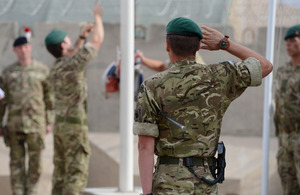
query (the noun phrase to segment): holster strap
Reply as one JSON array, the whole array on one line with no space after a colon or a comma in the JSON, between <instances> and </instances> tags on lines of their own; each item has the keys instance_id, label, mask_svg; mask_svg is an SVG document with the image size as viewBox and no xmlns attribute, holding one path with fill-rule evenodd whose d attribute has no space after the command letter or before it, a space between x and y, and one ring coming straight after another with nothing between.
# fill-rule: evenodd
<instances>
[{"instance_id":1,"label":"holster strap","mask_svg":"<svg viewBox=\"0 0 300 195\"><path fill-rule=\"evenodd\" d=\"M209 166L212 166L213 164L213 158L211 157L207 158L199 157L187 157L181 158L165 156L160 156L159 159L159 164L178 164L180 163L180 159L182 159L183 163L183 165L188 167L193 166L204 166L204 163L207 162Z\"/></svg>"},{"instance_id":2,"label":"holster strap","mask_svg":"<svg viewBox=\"0 0 300 195\"><path fill-rule=\"evenodd\" d=\"M87 125L88 123L87 119L82 119L78 117L65 117L57 115L56 116L56 122L64 122L72 124L74 124Z\"/></svg>"}]
</instances>

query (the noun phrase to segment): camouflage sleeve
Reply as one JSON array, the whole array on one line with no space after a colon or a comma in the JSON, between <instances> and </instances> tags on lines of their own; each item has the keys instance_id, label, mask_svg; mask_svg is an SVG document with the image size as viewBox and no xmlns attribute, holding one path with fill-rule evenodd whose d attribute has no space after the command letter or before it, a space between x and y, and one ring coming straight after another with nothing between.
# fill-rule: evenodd
<instances>
[{"instance_id":1,"label":"camouflage sleeve","mask_svg":"<svg viewBox=\"0 0 300 195\"><path fill-rule=\"evenodd\" d=\"M6 97L5 98L0 100L0 127L2 127L2 123L6 108L7 104L8 95L7 88L4 81L4 79L1 75L0 80L0 87L4 92Z\"/></svg>"},{"instance_id":2,"label":"camouflage sleeve","mask_svg":"<svg viewBox=\"0 0 300 195\"><path fill-rule=\"evenodd\" d=\"M49 71L47 71L46 74L45 78L47 78L42 82L43 88L44 100L46 112L46 124L48 125L52 125L54 121L54 95L51 90L50 83L49 75Z\"/></svg>"},{"instance_id":3,"label":"camouflage sleeve","mask_svg":"<svg viewBox=\"0 0 300 195\"><path fill-rule=\"evenodd\" d=\"M261 83L261 72L260 65L259 61L254 58L249 58L243 61L234 62L230 61L223 62L216 67L212 67L212 69L216 74L216 78L218 78L222 84L225 91L224 92L228 98L232 101L238 97L244 92L247 87L253 85L257 85Z\"/></svg>"},{"instance_id":4,"label":"camouflage sleeve","mask_svg":"<svg viewBox=\"0 0 300 195\"><path fill-rule=\"evenodd\" d=\"M76 62L75 64L77 65L77 69L82 70L86 67L89 61L97 56L97 52L96 51L91 44L89 42L85 44L83 48L80 49L74 57L73 57Z\"/></svg>"},{"instance_id":5,"label":"camouflage sleeve","mask_svg":"<svg viewBox=\"0 0 300 195\"><path fill-rule=\"evenodd\" d=\"M144 83L140 86L139 90L135 112L135 120L133 128L133 133L136 135L145 135L154 137L158 137L159 133L158 127L156 123L158 115L157 111L158 109L158 105L153 97L152 93L149 89L145 87Z\"/></svg>"},{"instance_id":6,"label":"camouflage sleeve","mask_svg":"<svg viewBox=\"0 0 300 195\"><path fill-rule=\"evenodd\" d=\"M255 58L251 57L243 61L245 65L248 69L250 73L251 79L250 87L251 86L259 86L262 82L262 74L261 65L259 61Z\"/></svg>"}]
</instances>

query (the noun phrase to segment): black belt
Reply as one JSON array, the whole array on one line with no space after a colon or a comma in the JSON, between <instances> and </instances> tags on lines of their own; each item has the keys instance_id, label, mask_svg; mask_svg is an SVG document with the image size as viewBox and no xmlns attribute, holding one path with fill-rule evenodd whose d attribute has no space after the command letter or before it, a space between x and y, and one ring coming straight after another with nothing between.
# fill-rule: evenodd
<instances>
[{"instance_id":1,"label":"black belt","mask_svg":"<svg viewBox=\"0 0 300 195\"><path fill-rule=\"evenodd\" d=\"M188 157L180 158L174 157L164 156L160 156L159 159L159 164L179 164L181 158L183 160L183 165L186 166L204 166L204 162L206 161L210 167L211 166L213 165L213 158L211 157L206 158L200 157Z\"/></svg>"},{"instance_id":2,"label":"black belt","mask_svg":"<svg viewBox=\"0 0 300 195\"><path fill-rule=\"evenodd\" d=\"M87 119L82 119L78 117L65 117L57 115L56 118L56 122L64 122L72 124L74 124L87 125L88 123Z\"/></svg>"}]
</instances>

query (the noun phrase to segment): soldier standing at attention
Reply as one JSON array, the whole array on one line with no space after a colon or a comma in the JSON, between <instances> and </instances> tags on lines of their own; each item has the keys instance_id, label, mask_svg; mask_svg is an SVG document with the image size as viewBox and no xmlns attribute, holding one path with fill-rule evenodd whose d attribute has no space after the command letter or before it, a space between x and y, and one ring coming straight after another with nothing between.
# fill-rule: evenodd
<instances>
[{"instance_id":1,"label":"soldier standing at attention","mask_svg":"<svg viewBox=\"0 0 300 195\"><path fill-rule=\"evenodd\" d=\"M274 78L276 111L274 117L276 131L279 141L279 150L277 154L278 166L278 171L281 179L284 195L296 194L300 194L300 25L296 25L290 28L289 28L284 38L287 52L291 59L291 60L283 66L279 67Z\"/></svg>"},{"instance_id":2,"label":"soldier standing at attention","mask_svg":"<svg viewBox=\"0 0 300 195\"><path fill-rule=\"evenodd\" d=\"M272 64L266 59L255 52L228 39L228 37L213 29L203 26L204 32L190 19L179 17L169 22L166 29L166 50L169 55L171 64L167 70L157 74L143 83L139 89L138 100L135 113L134 134L139 135L139 168L143 194L218 194L217 185L210 185L197 178L198 177L214 180L208 167L212 164L212 158L215 154L220 134L223 115L231 102L242 94L248 86L257 86L261 84L262 79L272 71ZM242 60L237 62L227 61L218 64L204 65L195 63L195 52L200 49L200 39L202 44L201 49L214 50L223 49ZM167 115L187 128L181 129L166 119L163 115ZM158 157L153 175L154 159L154 152ZM192 165L193 173L187 168L187 162Z\"/></svg>"},{"instance_id":3,"label":"soldier standing at attention","mask_svg":"<svg viewBox=\"0 0 300 195\"><path fill-rule=\"evenodd\" d=\"M41 173L41 153L44 148L44 143L43 139L45 134L51 131L51 127L53 120L53 103L49 91L49 85L48 81L49 71L48 67L32 59L31 55L32 47L26 37L18 37L13 44L13 50L16 54L18 58L17 62L9 66L3 71L1 79L1 87L4 91L6 96L0 103L0 119L1 125L6 108L8 108L7 128L3 128L0 130L4 137L5 143L10 149L10 173L13 195L37 195L37 186ZM25 160L26 153L28 154L29 166L25 166ZM26 149L25 144L27 147L27 152ZM28 167L27 171L25 167Z\"/></svg>"},{"instance_id":4,"label":"soldier standing at attention","mask_svg":"<svg viewBox=\"0 0 300 195\"><path fill-rule=\"evenodd\" d=\"M94 24L87 25L82 29L74 48L73 49L71 41L64 30L55 30L48 34L45 39L45 43L49 52L56 58L56 60L50 72L50 78L55 98L55 115L56 113L54 128L54 165L55 165L52 182L52 195L78 195L82 193L86 186L87 182L90 148L88 134L86 102L87 98L87 89L85 73L85 69L90 60L96 56L98 50L104 39L104 31L102 21L102 10L98 3L94 5ZM92 29L92 33L89 40L85 45L84 42Z\"/></svg>"}]
</instances>

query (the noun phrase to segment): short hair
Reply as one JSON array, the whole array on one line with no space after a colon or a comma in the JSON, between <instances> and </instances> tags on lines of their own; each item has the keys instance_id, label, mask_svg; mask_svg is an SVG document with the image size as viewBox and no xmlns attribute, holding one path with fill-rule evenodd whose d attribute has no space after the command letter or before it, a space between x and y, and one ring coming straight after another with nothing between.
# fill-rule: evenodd
<instances>
[{"instance_id":1,"label":"short hair","mask_svg":"<svg viewBox=\"0 0 300 195\"><path fill-rule=\"evenodd\" d=\"M62 50L61 43L56 44L48 45L47 46L46 45L47 49L49 52L50 53L56 58L58 58L62 57Z\"/></svg>"},{"instance_id":2,"label":"short hair","mask_svg":"<svg viewBox=\"0 0 300 195\"><path fill-rule=\"evenodd\" d=\"M201 39L197 36L176 35L167 35L167 37L166 38L168 43L169 43L172 50L175 55L180 56L186 56L195 55L195 54L199 48L200 40Z\"/></svg>"}]
</instances>

